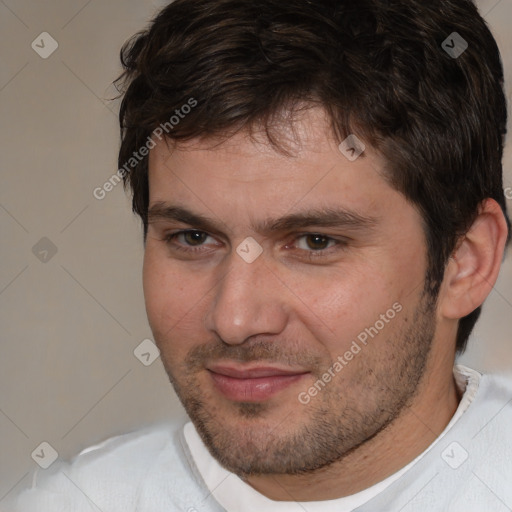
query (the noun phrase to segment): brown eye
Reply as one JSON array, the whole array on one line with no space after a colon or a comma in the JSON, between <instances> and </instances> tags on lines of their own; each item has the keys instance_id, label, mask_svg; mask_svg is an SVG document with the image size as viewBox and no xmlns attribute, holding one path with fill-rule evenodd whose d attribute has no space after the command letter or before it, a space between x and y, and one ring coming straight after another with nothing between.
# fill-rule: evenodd
<instances>
[{"instance_id":1,"label":"brown eye","mask_svg":"<svg viewBox=\"0 0 512 512\"><path fill-rule=\"evenodd\" d=\"M331 239L327 237L322 235L313 234L311 235L305 235L305 239L307 240L307 244L309 248L315 250L319 250L326 249Z\"/></svg>"},{"instance_id":2,"label":"brown eye","mask_svg":"<svg viewBox=\"0 0 512 512\"><path fill-rule=\"evenodd\" d=\"M347 244L346 240L341 240L335 239L329 236L317 233L303 233L295 238L293 246L297 250L299 258L305 258L309 261L315 261L319 262L332 257L346 248Z\"/></svg>"},{"instance_id":3,"label":"brown eye","mask_svg":"<svg viewBox=\"0 0 512 512\"><path fill-rule=\"evenodd\" d=\"M193 254L207 251L206 243L210 237L216 245L214 239L208 233L196 230L185 230L166 235L163 240L172 250L176 250L185 253Z\"/></svg>"},{"instance_id":4,"label":"brown eye","mask_svg":"<svg viewBox=\"0 0 512 512\"><path fill-rule=\"evenodd\" d=\"M310 233L308 234L303 234L297 237L296 247L301 250L308 252L324 252L340 242L330 237L320 234Z\"/></svg>"},{"instance_id":5,"label":"brown eye","mask_svg":"<svg viewBox=\"0 0 512 512\"><path fill-rule=\"evenodd\" d=\"M206 233L198 231L188 231L183 233L182 234L183 238L186 244L193 246L197 245L201 245L205 241L208 236Z\"/></svg>"}]
</instances>

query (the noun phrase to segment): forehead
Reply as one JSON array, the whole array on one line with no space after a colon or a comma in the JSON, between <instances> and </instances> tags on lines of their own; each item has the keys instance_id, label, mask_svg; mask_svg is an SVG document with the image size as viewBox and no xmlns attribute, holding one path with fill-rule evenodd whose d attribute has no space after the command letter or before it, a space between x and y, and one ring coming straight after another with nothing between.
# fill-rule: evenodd
<instances>
[{"instance_id":1,"label":"forehead","mask_svg":"<svg viewBox=\"0 0 512 512\"><path fill-rule=\"evenodd\" d=\"M294 159L303 157L310 152L322 153L328 148L336 150L341 141L337 141L332 127L332 123L324 108L303 103L295 107L293 111L285 111L276 113L272 119L253 124L240 130L227 131L223 133L194 138L190 140L182 141L169 138L165 140L161 138L157 140L153 137L158 146L149 154L168 154L171 148L180 151L212 151L219 150L226 154L253 156L271 155Z\"/></svg>"},{"instance_id":2,"label":"forehead","mask_svg":"<svg viewBox=\"0 0 512 512\"><path fill-rule=\"evenodd\" d=\"M299 179L307 170L317 173L328 170L328 166L349 167L350 157L354 157L353 145L356 151L364 145L361 135L351 134L341 146L333 132L330 120L323 109L319 107L311 107L289 115L281 114L270 127L261 125L242 130L230 135L224 134L205 137L198 137L185 141L153 137L156 146L149 153L149 168L150 176L159 174L166 168L176 171L189 164L199 169L206 165L215 170L210 173L211 177L221 178L234 173L240 179L255 173L265 174L268 179L286 179L287 171L296 170L292 175L294 179ZM369 144L359 156L359 150L355 156L354 168L368 167L382 174L384 160Z\"/></svg>"},{"instance_id":3,"label":"forehead","mask_svg":"<svg viewBox=\"0 0 512 512\"><path fill-rule=\"evenodd\" d=\"M158 140L149 157L150 210L156 203L180 202L179 206L192 205L203 212L223 210L238 216L234 221L248 214L253 220L264 211L274 218L286 212L322 207L327 209L340 208L372 218L379 209L393 208L395 202L405 202L405 198L388 184L384 176L384 160L369 144L358 158L346 153L346 143L340 151L340 143L335 139L324 111L318 108L305 111L289 125L283 124L279 139L280 147L275 147L269 140L264 130L241 131L227 138L220 137L198 138L186 141Z\"/></svg>"}]
</instances>

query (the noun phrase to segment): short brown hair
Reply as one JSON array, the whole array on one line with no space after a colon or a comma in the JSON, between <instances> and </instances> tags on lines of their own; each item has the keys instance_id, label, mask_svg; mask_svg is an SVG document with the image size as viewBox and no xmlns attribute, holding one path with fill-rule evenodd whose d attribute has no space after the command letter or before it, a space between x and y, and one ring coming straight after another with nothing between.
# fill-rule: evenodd
<instances>
[{"instance_id":1,"label":"short brown hair","mask_svg":"<svg viewBox=\"0 0 512 512\"><path fill-rule=\"evenodd\" d=\"M472 2L467 0L277 0L175 0L155 17L148 29L132 37L120 50L124 72L116 82L123 97L120 113L122 140L119 156L119 168L125 164L157 127L165 123L193 97L198 105L165 132L168 138L178 140L212 136L229 136L241 130L263 125L272 144L280 145L272 129L276 113L293 110L306 103L323 106L331 121L333 134L340 141L353 132L380 152L387 163L387 176L390 184L412 202L422 215L428 250L427 290L437 297L447 261L459 239L471 226L484 199L493 198L501 205L510 229L503 186L502 158L507 116L500 54L494 38ZM146 235L149 198L147 156L123 176L133 193L133 209L142 219ZM462 352L481 311L480 307L460 321L457 339L457 351ZM454 37L469 44L463 54L455 56L442 48L455 46Z\"/></svg>"}]
</instances>

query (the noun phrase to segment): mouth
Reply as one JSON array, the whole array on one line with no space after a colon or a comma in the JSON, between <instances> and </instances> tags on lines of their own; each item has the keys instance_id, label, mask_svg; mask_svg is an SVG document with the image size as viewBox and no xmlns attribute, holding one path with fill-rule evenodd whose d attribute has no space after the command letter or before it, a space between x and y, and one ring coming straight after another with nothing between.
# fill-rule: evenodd
<instances>
[{"instance_id":1,"label":"mouth","mask_svg":"<svg viewBox=\"0 0 512 512\"><path fill-rule=\"evenodd\" d=\"M282 368L266 366L252 367L243 367L231 365L212 365L207 368L216 389L226 398L232 401L241 402L261 402L269 399L276 394L303 379L309 372L287 368Z\"/></svg>"}]
</instances>

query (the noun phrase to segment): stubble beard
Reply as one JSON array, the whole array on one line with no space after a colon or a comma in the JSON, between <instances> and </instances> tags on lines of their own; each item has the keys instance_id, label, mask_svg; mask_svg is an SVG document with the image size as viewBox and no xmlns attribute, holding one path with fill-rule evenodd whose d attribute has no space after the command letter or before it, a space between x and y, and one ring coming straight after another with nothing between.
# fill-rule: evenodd
<instances>
[{"instance_id":1,"label":"stubble beard","mask_svg":"<svg viewBox=\"0 0 512 512\"><path fill-rule=\"evenodd\" d=\"M252 345L246 350L244 346L211 348L211 344L194 348L182 364L172 369L164 362L167 373L178 396L204 443L214 458L229 471L244 478L260 475L296 475L307 474L325 468L342 459L389 426L413 401L425 371L435 331L435 299L425 293L408 324L402 323L403 327L393 339L375 339L373 343L385 343L389 350L386 361L379 361L371 347L372 341L357 354L351 365L358 361L359 371L353 373L349 383L342 378L345 367L308 405L293 404L293 413L276 420L265 421L266 417L276 412L268 403L233 403L228 414L222 412L214 405L208 403L208 394L199 388L196 375L204 360L212 354L239 361L290 361L293 356L284 357L272 342ZM319 369L313 373L319 378L327 367L310 355L309 363ZM299 424L295 423L298 416L303 416ZM307 361L300 359L306 368Z\"/></svg>"}]
</instances>

